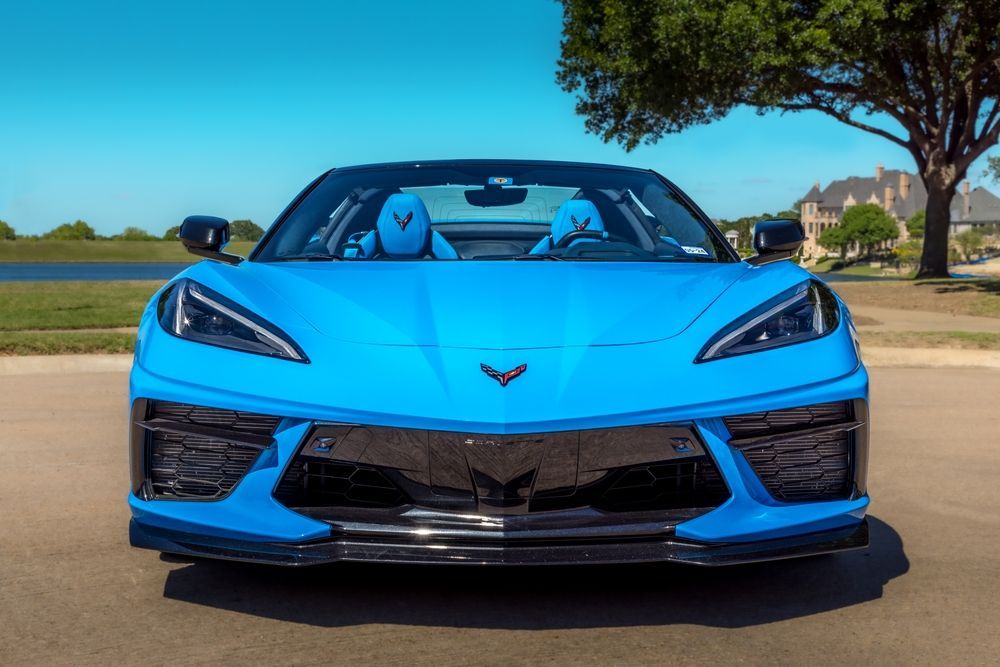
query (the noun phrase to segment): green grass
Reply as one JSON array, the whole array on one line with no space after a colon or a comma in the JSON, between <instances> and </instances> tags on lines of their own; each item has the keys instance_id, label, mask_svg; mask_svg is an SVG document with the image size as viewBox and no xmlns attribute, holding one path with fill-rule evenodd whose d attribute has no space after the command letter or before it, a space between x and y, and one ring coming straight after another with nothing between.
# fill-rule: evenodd
<instances>
[{"instance_id":1,"label":"green grass","mask_svg":"<svg viewBox=\"0 0 1000 667\"><path fill-rule=\"evenodd\" d=\"M0 355L39 355L101 353L131 353L134 347L136 336L132 334L118 333L73 332L49 333L45 332L0 333Z\"/></svg>"},{"instance_id":2,"label":"green grass","mask_svg":"<svg viewBox=\"0 0 1000 667\"><path fill-rule=\"evenodd\" d=\"M28 329L74 329L137 326L142 310L151 296L163 283L159 281L59 281L55 282L16 282L0 283L0 331L14 331Z\"/></svg>"},{"instance_id":3,"label":"green grass","mask_svg":"<svg viewBox=\"0 0 1000 667\"><path fill-rule=\"evenodd\" d=\"M862 331L860 334L863 345L869 345L882 347L923 348L949 348L987 350L1000 350L1000 333L992 332L945 331L941 332L914 332L910 331L892 332L868 332Z\"/></svg>"},{"instance_id":4,"label":"green grass","mask_svg":"<svg viewBox=\"0 0 1000 667\"><path fill-rule=\"evenodd\" d=\"M171 262L192 263L201 259L187 252L179 241L129 241L111 240L89 241L66 241L21 239L13 241L0 241L0 262ZM227 252L244 256L254 247L255 243L236 241L226 247Z\"/></svg>"}]
</instances>

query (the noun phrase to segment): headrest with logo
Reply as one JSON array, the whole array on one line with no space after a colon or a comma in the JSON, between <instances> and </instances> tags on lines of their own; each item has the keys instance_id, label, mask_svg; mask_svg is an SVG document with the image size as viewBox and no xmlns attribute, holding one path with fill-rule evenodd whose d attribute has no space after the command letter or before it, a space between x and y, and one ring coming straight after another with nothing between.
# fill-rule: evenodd
<instances>
[{"instance_id":1,"label":"headrest with logo","mask_svg":"<svg viewBox=\"0 0 1000 667\"><path fill-rule=\"evenodd\" d=\"M400 258L420 258L429 252L431 243L431 219L424 203L416 194L393 194L385 201L376 224L382 251L391 257Z\"/></svg>"},{"instance_id":2,"label":"headrest with logo","mask_svg":"<svg viewBox=\"0 0 1000 667\"><path fill-rule=\"evenodd\" d=\"M602 219L595 205L590 200L574 199L563 203L558 210L551 224L551 236L553 245L558 244L560 240L570 232L587 230L601 232L605 231Z\"/></svg>"}]
</instances>

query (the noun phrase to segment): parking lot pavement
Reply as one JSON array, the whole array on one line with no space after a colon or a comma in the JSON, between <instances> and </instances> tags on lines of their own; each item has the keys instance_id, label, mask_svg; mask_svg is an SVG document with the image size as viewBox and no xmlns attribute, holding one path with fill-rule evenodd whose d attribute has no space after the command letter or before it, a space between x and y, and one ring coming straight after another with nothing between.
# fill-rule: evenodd
<instances>
[{"instance_id":1,"label":"parking lot pavement","mask_svg":"<svg viewBox=\"0 0 1000 667\"><path fill-rule=\"evenodd\" d=\"M293 571L219 562L185 562L130 548L127 543L126 374L118 372L4 376L0 384L0 664L182 664L254 662L289 664L495 664L596 662L618 664L682 662L958 664L995 662L1000 651L1000 438L1000 371L983 369L884 369L872 371L873 450L871 459L872 545L868 550L803 560L720 569L659 565L541 569L446 568L344 565Z\"/></svg>"}]
</instances>

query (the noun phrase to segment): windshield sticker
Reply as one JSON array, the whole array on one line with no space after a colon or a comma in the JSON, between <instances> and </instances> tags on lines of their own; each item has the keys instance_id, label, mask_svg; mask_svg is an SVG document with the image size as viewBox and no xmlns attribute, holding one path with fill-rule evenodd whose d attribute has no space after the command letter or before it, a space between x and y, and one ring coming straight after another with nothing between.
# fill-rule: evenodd
<instances>
[{"instance_id":1,"label":"windshield sticker","mask_svg":"<svg viewBox=\"0 0 1000 667\"><path fill-rule=\"evenodd\" d=\"M684 251L689 254L708 256L709 254L705 249L700 247L694 246L681 246Z\"/></svg>"},{"instance_id":2,"label":"windshield sticker","mask_svg":"<svg viewBox=\"0 0 1000 667\"><path fill-rule=\"evenodd\" d=\"M512 185L514 180L510 177L489 177L488 182L489 185Z\"/></svg>"}]
</instances>

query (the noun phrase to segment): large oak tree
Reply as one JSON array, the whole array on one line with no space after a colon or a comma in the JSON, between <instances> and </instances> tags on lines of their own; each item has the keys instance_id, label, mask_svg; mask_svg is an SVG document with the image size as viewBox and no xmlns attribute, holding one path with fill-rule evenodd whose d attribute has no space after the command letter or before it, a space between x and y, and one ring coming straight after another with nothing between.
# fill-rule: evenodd
<instances>
[{"instance_id":1,"label":"large oak tree","mask_svg":"<svg viewBox=\"0 0 1000 667\"><path fill-rule=\"evenodd\" d=\"M558 79L566 90L579 92L577 111L586 117L586 128L629 149L688 127L722 118L736 106L747 105L762 111L818 111L905 148L913 157L928 194L924 248L918 273L920 277L947 277L949 209L956 188L973 162L1000 138L1000 0L973 2L921 2L910 0L564 0L564 29Z\"/></svg>"}]
</instances>

